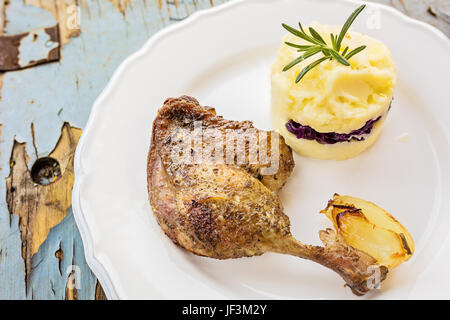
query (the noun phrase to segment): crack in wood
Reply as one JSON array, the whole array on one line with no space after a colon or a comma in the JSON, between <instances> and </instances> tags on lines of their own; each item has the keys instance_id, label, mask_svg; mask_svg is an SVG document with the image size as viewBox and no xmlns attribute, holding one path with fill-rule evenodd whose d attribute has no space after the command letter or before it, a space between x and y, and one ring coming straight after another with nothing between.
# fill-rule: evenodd
<instances>
[{"instance_id":1,"label":"crack in wood","mask_svg":"<svg viewBox=\"0 0 450 320\"><path fill-rule=\"evenodd\" d=\"M437 17L438 15L434 8L432 8L434 7L430 5L429 7L428 5L428 10L427 10L432 16Z\"/></svg>"},{"instance_id":2,"label":"crack in wood","mask_svg":"<svg viewBox=\"0 0 450 320\"><path fill-rule=\"evenodd\" d=\"M82 279L77 279L77 276L81 278L81 274L78 274L75 269L72 269L68 277L65 293L65 300L77 300L79 299L78 294L77 282L81 280ZM72 261L71 263L73 267L75 264L74 260L75 254L75 246L73 243L73 246L72 251L73 249Z\"/></svg>"},{"instance_id":3,"label":"crack in wood","mask_svg":"<svg viewBox=\"0 0 450 320\"><path fill-rule=\"evenodd\" d=\"M50 156L58 161L61 167L62 177L54 183L46 186L35 184L32 180L30 171L28 167L29 157L26 152L26 143L20 143L14 140L10 163L11 163L10 174L6 180L7 191L6 198L9 213L18 215L22 242L22 256L25 262L25 281L27 288L31 271L31 259L45 240L51 228L59 224L66 215L71 203L71 193L74 179L73 160L75 149L81 134L81 130L70 126L67 122L62 127L60 138Z\"/></svg>"},{"instance_id":4,"label":"crack in wood","mask_svg":"<svg viewBox=\"0 0 450 320\"><path fill-rule=\"evenodd\" d=\"M123 14L125 14L126 9L131 0L106 0L112 2L115 8L121 12Z\"/></svg>"},{"instance_id":5,"label":"crack in wood","mask_svg":"<svg viewBox=\"0 0 450 320\"><path fill-rule=\"evenodd\" d=\"M61 241L59 244L59 249L55 252L55 256L58 260L58 268L60 276L62 276L62 269L61 271L62 262L64 259L64 252L61 247Z\"/></svg>"},{"instance_id":6,"label":"crack in wood","mask_svg":"<svg viewBox=\"0 0 450 320\"><path fill-rule=\"evenodd\" d=\"M401 0L371 0L371 2L376 2L389 5L411 17L430 24L436 27L449 37L450 37L450 1L446 0L442 1L436 0L407 0L409 1Z\"/></svg>"},{"instance_id":7,"label":"crack in wood","mask_svg":"<svg viewBox=\"0 0 450 320\"><path fill-rule=\"evenodd\" d=\"M31 266L31 269L32 271L38 268L39 266L43 261L43 259L42 259L38 261L35 265Z\"/></svg>"},{"instance_id":8,"label":"crack in wood","mask_svg":"<svg viewBox=\"0 0 450 320\"><path fill-rule=\"evenodd\" d=\"M104 292L101 286L99 281L97 279L97 282L95 292L95 300L107 300L106 294Z\"/></svg>"},{"instance_id":9,"label":"crack in wood","mask_svg":"<svg viewBox=\"0 0 450 320\"><path fill-rule=\"evenodd\" d=\"M399 1L401 4L405 12L407 13L408 11L406 4L404 0L399 0Z\"/></svg>"},{"instance_id":10,"label":"crack in wood","mask_svg":"<svg viewBox=\"0 0 450 320\"><path fill-rule=\"evenodd\" d=\"M68 277L67 282L65 294L65 300L77 300L79 299L78 294L78 289L74 286L74 282L75 284L77 280L76 277L75 279L76 275L75 271L72 270Z\"/></svg>"},{"instance_id":11,"label":"crack in wood","mask_svg":"<svg viewBox=\"0 0 450 320\"><path fill-rule=\"evenodd\" d=\"M32 138L32 142L35 153L36 160L39 156L38 155L38 152L35 139L35 134L34 123L32 122L30 127L31 131Z\"/></svg>"},{"instance_id":12,"label":"crack in wood","mask_svg":"<svg viewBox=\"0 0 450 320\"><path fill-rule=\"evenodd\" d=\"M56 293L54 287L53 281L50 280L49 283L50 281L50 287L53 294L54 296Z\"/></svg>"}]
</instances>

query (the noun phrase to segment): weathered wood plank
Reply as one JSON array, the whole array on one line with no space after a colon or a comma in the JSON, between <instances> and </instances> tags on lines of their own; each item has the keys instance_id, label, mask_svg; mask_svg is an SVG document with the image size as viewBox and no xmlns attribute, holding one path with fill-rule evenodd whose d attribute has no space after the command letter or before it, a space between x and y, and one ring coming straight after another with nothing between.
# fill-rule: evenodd
<instances>
[{"instance_id":1,"label":"weathered wood plank","mask_svg":"<svg viewBox=\"0 0 450 320\"><path fill-rule=\"evenodd\" d=\"M25 5L32 5L36 7L40 7L50 12L59 23L59 30L61 37L61 43L64 44L69 42L70 38L79 35L80 31L80 20L78 6L79 0L61 0L57 1L53 0L24 0Z\"/></svg>"},{"instance_id":2,"label":"weathered wood plank","mask_svg":"<svg viewBox=\"0 0 450 320\"><path fill-rule=\"evenodd\" d=\"M371 1L393 6L395 8L411 17L433 25L450 37L450 0L369 0Z\"/></svg>"},{"instance_id":3,"label":"weathered wood plank","mask_svg":"<svg viewBox=\"0 0 450 320\"><path fill-rule=\"evenodd\" d=\"M51 27L47 27L31 30L26 33L6 36L0 36L0 71L13 71L35 66L39 64L58 61L60 57L60 49L59 30L58 25Z\"/></svg>"},{"instance_id":4,"label":"weathered wood plank","mask_svg":"<svg viewBox=\"0 0 450 320\"><path fill-rule=\"evenodd\" d=\"M2 36L5 23L5 11L6 7L5 2L4 0L0 0L0 36L1 34Z\"/></svg>"},{"instance_id":5,"label":"weathered wood plank","mask_svg":"<svg viewBox=\"0 0 450 320\"><path fill-rule=\"evenodd\" d=\"M51 229L48 237L41 246L37 254L32 257L32 270L28 292L27 299L56 299L60 300L67 299L95 299L96 295L97 281L84 260L83 245L70 208L69 207L68 213L61 223Z\"/></svg>"},{"instance_id":6,"label":"weathered wood plank","mask_svg":"<svg viewBox=\"0 0 450 320\"><path fill-rule=\"evenodd\" d=\"M115 8L120 11L120 12L124 14L127 6L129 4L130 0L108 0L110 1L114 4Z\"/></svg>"},{"instance_id":7,"label":"weathered wood plank","mask_svg":"<svg viewBox=\"0 0 450 320\"><path fill-rule=\"evenodd\" d=\"M107 82L112 72L125 57L136 50L155 32L167 24L185 17L186 12L168 11L170 4L145 0L130 1L123 13L114 7L114 3L104 0L87 0L80 8L81 23L79 36L71 38L62 48L62 59L59 63L6 74L0 104L3 141L2 146L4 150L13 150L14 166L0 173L1 178L10 175L16 179L8 179L8 196L9 210L2 202L0 236L9 235L9 241L1 240L2 257L0 264L0 298L43 298L50 299L73 298L105 298L101 287L89 277L82 281L82 290L74 290L67 287L74 278L55 268L55 262L69 259L67 249L60 248L56 232L66 221L76 229L73 221L66 220L62 209L68 205L67 197L62 197L57 206L52 205L62 192L49 192L50 200L42 201L40 197L46 197L44 190L51 190L61 183L64 177L53 185L41 188L31 184L29 171L36 159L50 155L58 157L51 152L60 134L59 129L65 120L78 127L83 127L93 101ZM6 26L7 33L17 33L33 28L54 24L62 15L47 6L44 11L40 6L50 1L26 2L34 6L25 5L21 0L12 0L7 9L8 22ZM16 200L11 190L18 175L26 182L21 190L22 195L30 200L27 204ZM58 214L48 223L44 214L39 214L40 210L28 208L45 207L46 202L51 208L58 207ZM75 235L65 231L63 241L74 242ZM81 250L75 250L73 254L74 259L85 259ZM9 156L1 153L0 163L9 163ZM45 236L53 222L64 219ZM13 265L20 265L15 273L10 272ZM85 261L81 260L76 266L87 267ZM0 185L0 193L6 194L5 186ZM28 17L27 21L19 19L24 15ZM13 282L4 288L3 283ZM24 248L22 260L21 244Z\"/></svg>"},{"instance_id":8,"label":"weathered wood plank","mask_svg":"<svg viewBox=\"0 0 450 320\"><path fill-rule=\"evenodd\" d=\"M9 217L6 201L1 201L0 204L0 267L0 289L0 299L5 299L14 297L19 298L25 297L25 268L20 249L22 244L20 238L19 219L16 215ZM4 0L0 0L0 35L4 35L4 29L6 22L5 16L6 8L6 4ZM0 158L5 159L7 153L3 147L3 140L2 136L3 132L0 133ZM9 170L9 162L2 161L0 165L0 174L4 177L5 171ZM0 103L2 99L2 94L3 74L0 74ZM2 183L0 186L0 194L5 195L5 189L1 187ZM9 275L7 270L13 270Z\"/></svg>"},{"instance_id":9,"label":"weathered wood plank","mask_svg":"<svg viewBox=\"0 0 450 320\"><path fill-rule=\"evenodd\" d=\"M3 32L5 21L5 11L6 9L4 0L0 0L0 36L2 36L4 32ZM3 80L3 74L0 73L0 102L1 100L1 96ZM2 134L1 130L2 128L2 124L0 124L0 146L1 144L1 138ZM0 165L0 170L2 170L1 163ZM1 153L1 147L0 149L0 155Z\"/></svg>"},{"instance_id":10,"label":"weathered wood plank","mask_svg":"<svg viewBox=\"0 0 450 320\"><path fill-rule=\"evenodd\" d=\"M74 178L73 165L73 159L76 146L81 135L81 129L73 128L66 122L62 128L61 136L55 148L48 156L59 163L60 171L59 175L52 178L58 180L45 186L37 183L28 167L28 156L25 150L26 144L15 141L10 161L10 174L6 180L6 199L9 212L19 216L22 244L22 256L25 262L25 277L27 286L31 271L31 260L47 237L50 229L60 223L67 213L67 209L71 206L71 195ZM33 170L44 171L44 174L53 169L55 163L43 164L50 167L38 168L34 165ZM33 139L33 145L38 144ZM31 124L31 130L35 127ZM50 179L53 177L44 177Z\"/></svg>"},{"instance_id":11,"label":"weathered wood plank","mask_svg":"<svg viewBox=\"0 0 450 320\"><path fill-rule=\"evenodd\" d=\"M149 37L164 26L183 19L197 10L220 4L228 0L10 0L7 6L5 0L0 0L0 33L15 34L60 23L60 31L64 38L60 62L0 75L0 178L3 182L9 175L8 186L0 182L0 195L8 195L8 207L4 196L0 198L0 299L16 298L23 299L84 299L105 298L103 291L84 261L83 247L70 210L70 195L67 188L59 189L58 184L70 185L73 180L71 157L75 142L61 136L61 127L65 124L66 132L72 132L73 127L84 128L92 103L101 91L120 62L130 54L140 48ZM375 0L379 2L392 5L412 16L436 25L449 35L449 25L444 13L450 4L448 0ZM52 186L35 186L30 183L29 171L36 159L51 155L59 160L63 177ZM22 181L24 188L11 191L17 181ZM19 192L28 201L18 201L15 192ZM10 167L11 153L15 163ZM55 147L65 143L65 148Z\"/></svg>"}]
</instances>

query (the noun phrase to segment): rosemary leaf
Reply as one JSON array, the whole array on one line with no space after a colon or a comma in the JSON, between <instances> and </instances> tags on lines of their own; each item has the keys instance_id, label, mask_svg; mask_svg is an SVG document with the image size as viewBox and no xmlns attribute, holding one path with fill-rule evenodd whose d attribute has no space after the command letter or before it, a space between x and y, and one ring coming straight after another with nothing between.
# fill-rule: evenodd
<instances>
[{"instance_id":1,"label":"rosemary leaf","mask_svg":"<svg viewBox=\"0 0 450 320\"><path fill-rule=\"evenodd\" d=\"M303 51L307 50L312 47L314 46L310 45L300 45L289 42L285 42L286 45L299 49Z\"/></svg>"},{"instance_id":2,"label":"rosemary leaf","mask_svg":"<svg viewBox=\"0 0 450 320\"><path fill-rule=\"evenodd\" d=\"M283 68L283 71L286 71L293 67L304 60L316 54L322 50L319 48L313 47L307 51L301 56L297 58L291 62Z\"/></svg>"},{"instance_id":3,"label":"rosemary leaf","mask_svg":"<svg viewBox=\"0 0 450 320\"><path fill-rule=\"evenodd\" d=\"M333 50L334 51L330 51L330 53L337 61L346 66L350 66L350 64L345 58L335 51Z\"/></svg>"},{"instance_id":4,"label":"rosemary leaf","mask_svg":"<svg viewBox=\"0 0 450 320\"><path fill-rule=\"evenodd\" d=\"M297 83L311 70L318 65L324 61L329 59L329 57L322 57L309 65L302 70L299 74L296 79L296 83Z\"/></svg>"},{"instance_id":5,"label":"rosemary leaf","mask_svg":"<svg viewBox=\"0 0 450 320\"><path fill-rule=\"evenodd\" d=\"M286 65L282 70L286 71L308 58L318 53L322 53L323 57L310 64L300 72L296 79L297 84L304 76L310 70L326 60L335 60L345 66L350 66L349 59L366 48L364 45L350 51L349 47L347 45L342 52L340 50L343 39L345 35L356 18L362 11L365 7L365 5L360 5L349 17L343 26L338 36L330 33L331 47L326 43L322 37L314 28L310 27L309 28L310 35L307 34L299 21L298 25L300 30L291 27L283 23L282 25L288 32L301 39L312 44L308 45L302 45L289 42L285 42L285 44L291 47L296 48L298 52L304 52L303 54Z\"/></svg>"},{"instance_id":6,"label":"rosemary leaf","mask_svg":"<svg viewBox=\"0 0 450 320\"><path fill-rule=\"evenodd\" d=\"M327 48L322 48L321 50L324 56L332 58L330 52L331 51Z\"/></svg>"},{"instance_id":7,"label":"rosemary leaf","mask_svg":"<svg viewBox=\"0 0 450 320\"><path fill-rule=\"evenodd\" d=\"M316 44L320 44L317 40L309 36L305 33L296 29L293 28L283 23L282 25L287 31L300 38L306 41Z\"/></svg>"},{"instance_id":8,"label":"rosemary leaf","mask_svg":"<svg viewBox=\"0 0 450 320\"><path fill-rule=\"evenodd\" d=\"M339 51L340 49L341 44L344 37L351 25L359 14L361 13L366 6L367 5L362 5L356 9L349 17L343 26L340 33L336 43L336 50Z\"/></svg>"},{"instance_id":9,"label":"rosemary leaf","mask_svg":"<svg viewBox=\"0 0 450 320\"><path fill-rule=\"evenodd\" d=\"M345 57L347 60L351 58L351 57L364 50L367 47L364 45L359 47L358 47L349 52ZM345 55L345 53L342 54Z\"/></svg>"},{"instance_id":10,"label":"rosemary leaf","mask_svg":"<svg viewBox=\"0 0 450 320\"><path fill-rule=\"evenodd\" d=\"M332 44L333 49L336 50L336 39L333 33L331 33L330 36Z\"/></svg>"},{"instance_id":11,"label":"rosemary leaf","mask_svg":"<svg viewBox=\"0 0 450 320\"><path fill-rule=\"evenodd\" d=\"M304 59L308 58L322 51L323 50L319 47L314 47L304 53L303 58L304 56Z\"/></svg>"},{"instance_id":12,"label":"rosemary leaf","mask_svg":"<svg viewBox=\"0 0 450 320\"><path fill-rule=\"evenodd\" d=\"M343 50L342 55L342 56L346 57L345 56L349 48L347 45L346 48Z\"/></svg>"},{"instance_id":13,"label":"rosemary leaf","mask_svg":"<svg viewBox=\"0 0 450 320\"><path fill-rule=\"evenodd\" d=\"M305 33L305 32L301 24L301 22L298 22L299 27L302 32Z\"/></svg>"},{"instance_id":14,"label":"rosemary leaf","mask_svg":"<svg viewBox=\"0 0 450 320\"><path fill-rule=\"evenodd\" d=\"M310 30L310 34L317 40L323 44L326 45L326 43L319 33L311 27L308 29Z\"/></svg>"},{"instance_id":15,"label":"rosemary leaf","mask_svg":"<svg viewBox=\"0 0 450 320\"><path fill-rule=\"evenodd\" d=\"M283 68L283 72L287 71L288 70L299 63L304 60L303 56L300 56L298 57L292 61Z\"/></svg>"}]
</instances>

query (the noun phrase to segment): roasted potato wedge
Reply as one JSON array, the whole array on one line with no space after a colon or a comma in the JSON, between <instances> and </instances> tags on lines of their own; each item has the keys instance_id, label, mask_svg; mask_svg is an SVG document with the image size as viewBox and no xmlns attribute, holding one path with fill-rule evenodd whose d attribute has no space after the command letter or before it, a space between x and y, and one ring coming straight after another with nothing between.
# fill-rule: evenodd
<instances>
[{"instance_id":1,"label":"roasted potato wedge","mask_svg":"<svg viewBox=\"0 0 450 320\"><path fill-rule=\"evenodd\" d=\"M334 226L337 231L349 245L370 255L381 265L393 268L406 261L414 254L414 242L408 231L393 216L383 209L372 203L359 198L335 194L332 200L329 201L327 206L322 212L333 222Z\"/></svg>"}]
</instances>

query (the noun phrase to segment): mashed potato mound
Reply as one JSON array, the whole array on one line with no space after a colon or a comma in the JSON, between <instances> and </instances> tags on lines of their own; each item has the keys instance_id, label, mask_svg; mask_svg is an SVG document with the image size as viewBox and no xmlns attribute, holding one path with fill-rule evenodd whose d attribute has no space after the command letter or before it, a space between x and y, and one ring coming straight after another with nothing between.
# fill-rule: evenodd
<instances>
[{"instance_id":1,"label":"mashed potato mound","mask_svg":"<svg viewBox=\"0 0 450 320\"><path fill-rule=\"evenodd\" d=\"M341 48L350 47L349 51L362 45L367 45L366 49L349 59L351 66L345 66L334 60L327 60L307 73L299 83L295 83L295 79L302 69L322 56L321 52L309 58L284 73L282 68L301 54L284 43L286 41L298 44L308 44L307 42L290 34L285 35L276 60L272 67L271 79L272 91L272 118L274 126L284 137L294 150L301 154L324 159L344 159L354 156L373 144L380 132L392 99L396 83L396 67L391 54L387 47L381 42L363 34L355 32L348 32L344 38ZM366 122L380 116L384 116L374 127L370 136L364 141L341 142L334 145L322 145L312 140L298 139L291 133L286 130L285 123L291 119L305 126L309 126L319 132L348 133L364 126ZM339 34L340 27L327 26L316 24L312 25L326 41L330 41L330 33ZM339 147L345 147L342 153L338 151ZM359 147L351 147L352 144L359 144ZM318 150L305 150L309 148Z\"/></svg>"}]
</instances>

